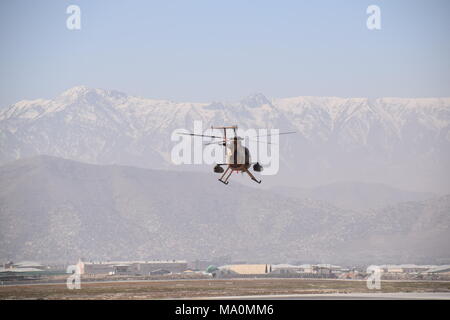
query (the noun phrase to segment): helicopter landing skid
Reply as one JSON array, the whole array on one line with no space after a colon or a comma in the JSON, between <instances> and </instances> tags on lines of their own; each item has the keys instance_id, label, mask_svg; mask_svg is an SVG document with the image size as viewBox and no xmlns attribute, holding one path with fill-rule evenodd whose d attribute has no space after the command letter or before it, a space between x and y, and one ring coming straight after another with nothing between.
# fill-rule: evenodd
<instances>
[{"instance_id":1,"label":"helicopter landing skid","mask_svg":"<svg viewBox=\"0 0 450 320\"><path fill-rule=\"evenodd\" d=\"M218 178L218 180L226 185L228 185L228 180L233 172L233 170L228 166L224 173L223 174L219 180ZM224 178L225 176L225 180Z\"/></svg>"},{"instance_id":2,"label":"helicopter landing skid","mask_svg":"<svg viewBox=\"0 0 450 320\"><path fill-rule=\"evenodd\" d=\"M221 182L226 185L228 185L229 181L228 181L230 177L233 172L234 171L238 172L239 171L243 171L247 173L253 181L254 181L259 184L261 183L261 180L257 180L250 171L246 169L242 170L234 170L229 167L227 167L227 168L223 174L222 175L220 179L217 179Z\"/></svg>"},{"instance_id":3,"label":"helicopter landing skid","mask_svg":"<svg viewBox=\"0 0 450 320\"><path fill-rule=\"evenodd\" d=\"M250 171L246 170L244 171L249 175L252 180L259 184L261 183L261 180L258 180L252 175Z\"/></svg>"}]
</instances>

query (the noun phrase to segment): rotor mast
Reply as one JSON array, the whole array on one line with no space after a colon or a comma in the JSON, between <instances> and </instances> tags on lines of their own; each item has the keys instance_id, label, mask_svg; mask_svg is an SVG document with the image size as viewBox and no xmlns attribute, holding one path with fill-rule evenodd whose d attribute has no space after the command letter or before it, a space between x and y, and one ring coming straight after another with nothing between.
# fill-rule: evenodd
<instances>
[{"instance_id":1,"label":"rotor mast","mask_svg":"<svg viewBox=\"0 0 450 320\"><path fill-rule=\"evenodd\" d=\"M232 129L234 133L235 137L237 137L237 135L236 131L238 128L237 124L232 126L211 126L211 129L223 129L224 133L224 143L226 143L227 139L227 135L226 133L227 129Z\"/></svg>"}]
</instances>

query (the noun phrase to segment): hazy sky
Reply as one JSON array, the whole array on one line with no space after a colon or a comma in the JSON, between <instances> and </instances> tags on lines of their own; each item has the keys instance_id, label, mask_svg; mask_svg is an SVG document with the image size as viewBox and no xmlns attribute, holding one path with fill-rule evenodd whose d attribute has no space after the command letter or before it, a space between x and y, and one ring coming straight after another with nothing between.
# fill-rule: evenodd
<instances>
[{"instance_id":1,"label":"hazy sky","mask_svg":"<svg viewBox=\"0 0 450 320\"><path fill-rule=\"evenodd\" d=\"M232 100L260 91L269 97L283 97L305 95L332 96L392 96L413 97L450 96L450 1L345 0L315 1L255 1L235 0L211 1L165 0L157 1L63 0L43 1L1 0L0 5L0 31L1 39L0 62L0 107L21 99L50 98L73 86L81 84L99 88L114 89L141 96L186 101ZM366 9L371 3L381 7L381 30L369 31L366 26ZM66 7L76 3L81 9L81 30L68 30L66 26Z\"/></svg>"}]
</instances>

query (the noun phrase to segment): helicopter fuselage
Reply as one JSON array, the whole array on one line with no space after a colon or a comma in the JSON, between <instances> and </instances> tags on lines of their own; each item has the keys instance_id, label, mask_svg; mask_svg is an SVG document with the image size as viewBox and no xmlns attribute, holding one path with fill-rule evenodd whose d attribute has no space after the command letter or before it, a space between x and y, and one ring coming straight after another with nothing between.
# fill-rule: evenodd
<instances>
[{"instance_id":1,"label":"helicopter fuselage","mask_svg":"<svg viewBox=\"0 0 450 320\"><path fill-rule=\"evenodd\" d=\"M251 165L251 158L250 153L247 147L243 146L239 140L233 140L226 144L226 163L235 171L246 171Z\"/></svg>"}]
</instances>

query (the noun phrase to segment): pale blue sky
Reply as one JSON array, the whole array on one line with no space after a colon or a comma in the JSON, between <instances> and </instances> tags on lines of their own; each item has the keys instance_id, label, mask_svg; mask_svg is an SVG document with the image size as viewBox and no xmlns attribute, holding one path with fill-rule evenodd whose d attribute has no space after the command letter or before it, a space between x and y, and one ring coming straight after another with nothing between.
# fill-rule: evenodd
<instances>
[{"instance_id":1,"label":"pale blue sky","mask_svg":"<svg viewBox=\"0 0 450 320\"><path fill-rule=\"evenodd\" d=\"M197 0L125 1L103 0L57 0L47 1L1 0L0 5L0 35L1 39L0 62L0 107L23 99L50 98L71 87L82 84L92 87L115 89L139 96L186 101L234 100L255 92L261 92L270 97L283 97L304 95L369 97L386 96L415 97L450 96L450 1L427 0L407 1L394 0L264 1L229 0L225 1ZM382 29L377 32L366 29L366 9L371 3L381 7ZM71 4L80 5L82 29L77 32L66 29L66 8Z\"/></svg>"}]
</instances>

